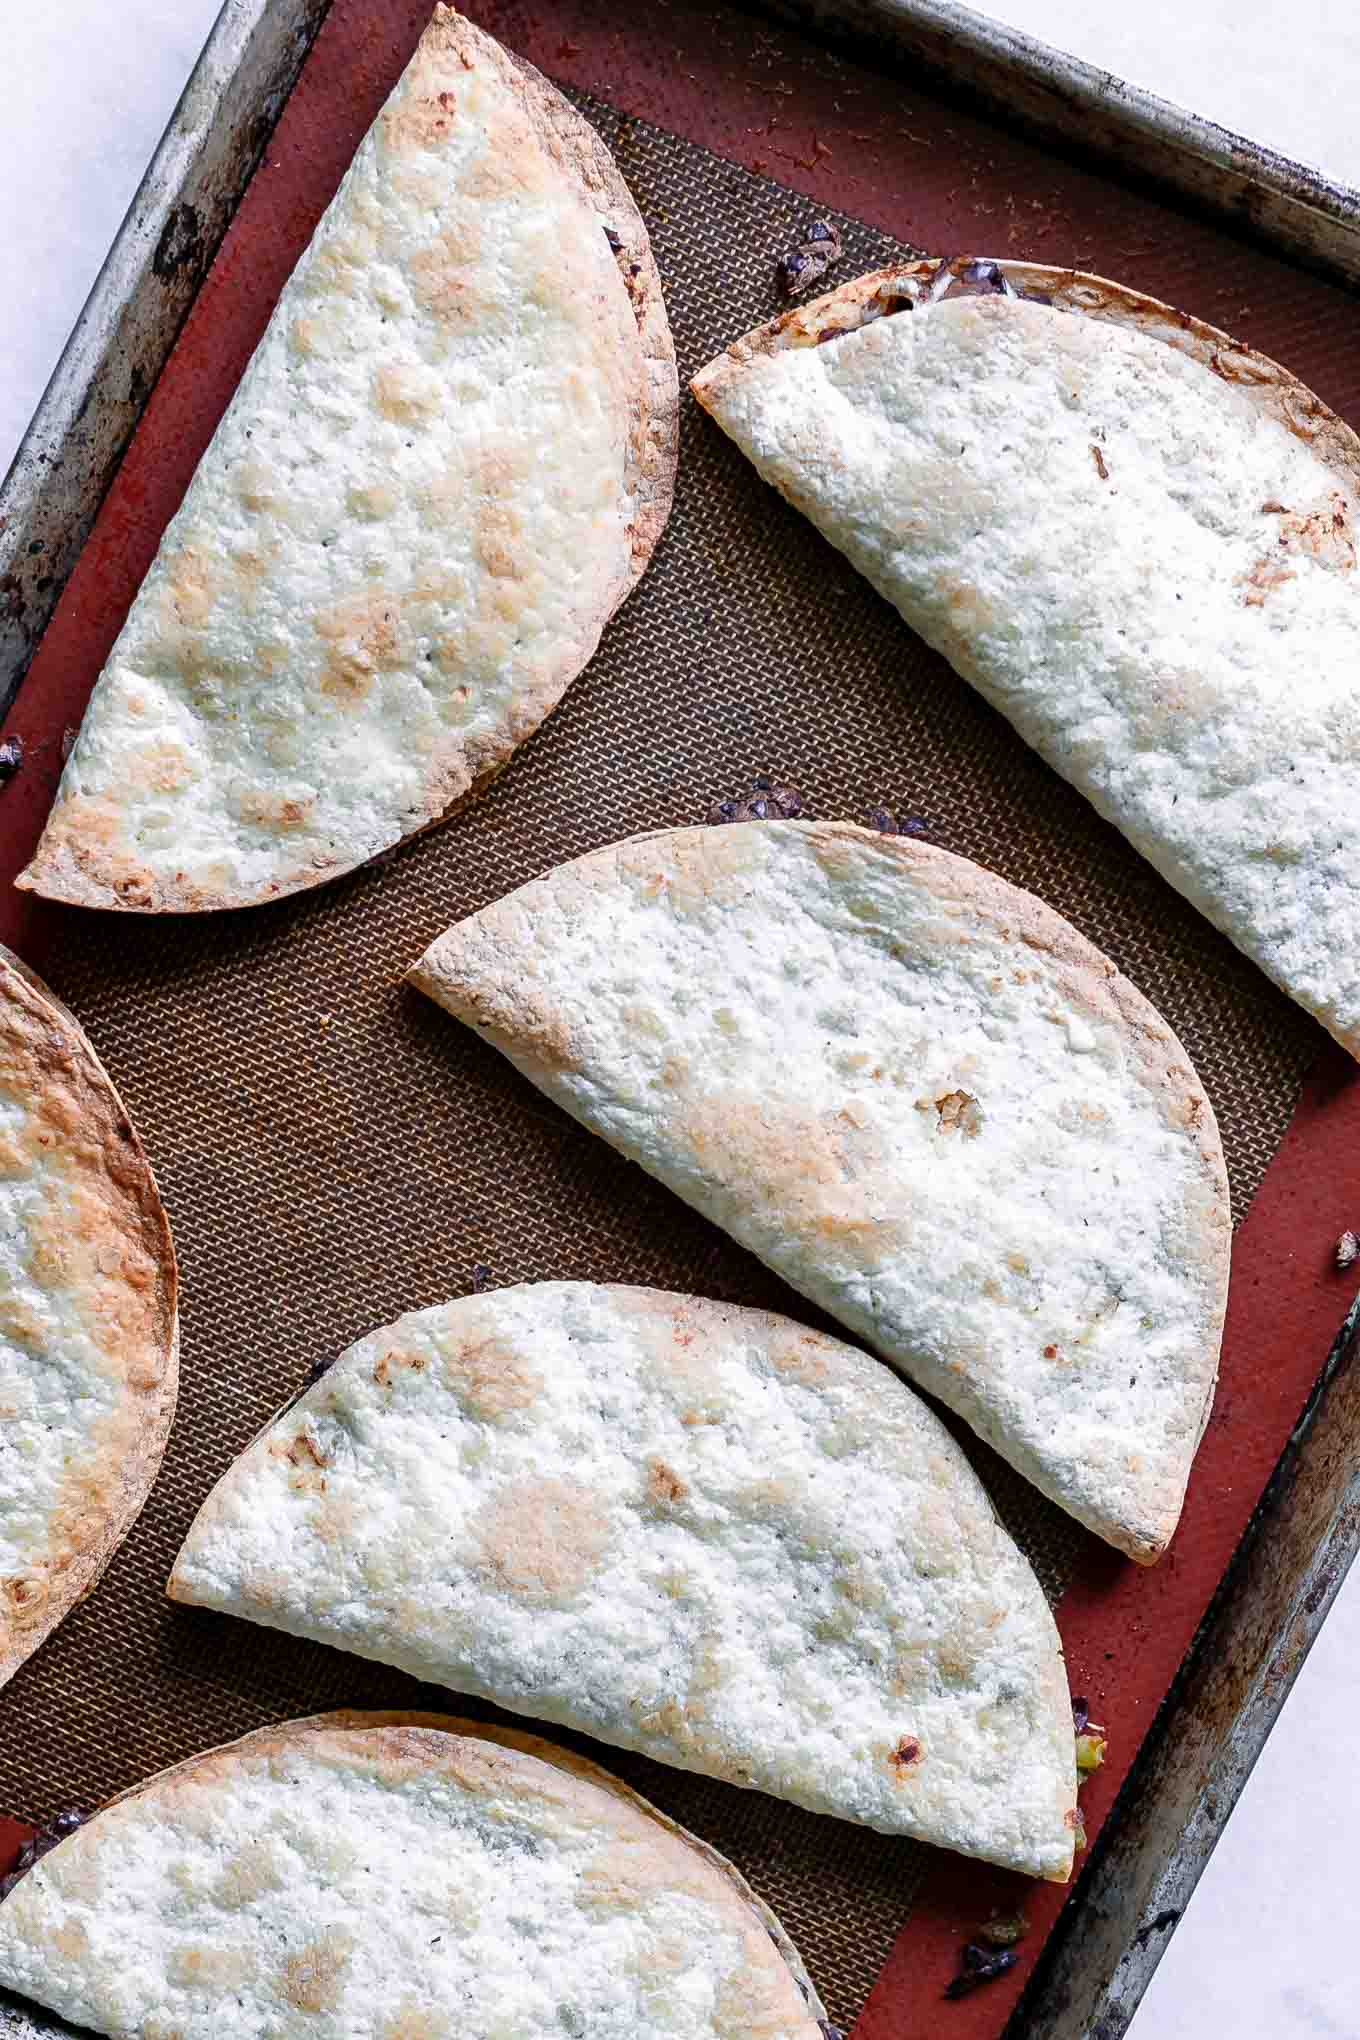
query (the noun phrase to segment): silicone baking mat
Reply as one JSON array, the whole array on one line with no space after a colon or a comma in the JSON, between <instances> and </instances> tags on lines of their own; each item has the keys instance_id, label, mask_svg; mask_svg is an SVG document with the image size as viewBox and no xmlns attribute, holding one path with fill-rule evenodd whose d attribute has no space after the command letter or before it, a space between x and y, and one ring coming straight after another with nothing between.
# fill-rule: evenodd
<instances>
[{"instance_id":1,"label":"silicone baking mat","mask_svg":"<svg viewBox=\"0 0 1360 2040\"><path fill-rule=\"evenodd\" d=\"M866 819L877 806L922 817L931 837L1041 894L1111 954L1176 1027L1213 1096L1240 1216L1285 1132L1319 1032L1185 905L772 493L686 397L676 511L650 571L559 710L470 814L320 893L245 914L155 923L14 904L15 942L87 1024L143 1132L172 1214L184 1277L182 1403L165 1469L144 1516L98 1590L0 1697L0 1808L35 1819L66 1802L93 1803L161 1765L264 1722L331 1705L439 1707L447 1697L356 1659L163 1603L163 1580L193 1512L217 1474L315 1364L385 1318L468 1288L478 1267L500 1282L563 1276L638 1281L814 1315L736 1247L542 1100L492 1052L399 982L404 968L439 929L555 862L638 829L697 820L766 771L801 788L809 814ZM617 155L653 233L684 376L777 306L773 264L819 212L843 228L843 277L916 246L1077 260L1165 293L1280 353L1334 399L1360 396L1327 351L1346 331L1343 295L933 104L896 93L786 33L679 6L624 34L624 9L485 6L478 18L565 82ZM59 765L60 743L293 260L425 19L419 0L338 0L166 370L9 722L27 741L28 768L3 796L7 872L31 843ZM1287 1356L1267 1398L1241 1394L1263 1362L1258 1345L1229 1338L1223 1389L1172 1562L1147 1577L1108 1554L970 1440L967 1446L1062 1612L1075 1669L1114 1728L1118 1761L1091 1794L1093 1817L1109 1802L1321 1356ZM667 1810L732 1855L797 1937L833 2016L848 2023L863 2006L926 1877L960 1888L936 1855L614 1752L595 1752ZM863 2028L904 2037L937 2016L938 1982L897 1977ZM950 2011L951 2033L995 2030L1014 1990L1009 1981ZM971 1866L959 1928L986 1916L998 1879ZM817 207L772 172L816 188Z\"/></svg>"}]
</instances>

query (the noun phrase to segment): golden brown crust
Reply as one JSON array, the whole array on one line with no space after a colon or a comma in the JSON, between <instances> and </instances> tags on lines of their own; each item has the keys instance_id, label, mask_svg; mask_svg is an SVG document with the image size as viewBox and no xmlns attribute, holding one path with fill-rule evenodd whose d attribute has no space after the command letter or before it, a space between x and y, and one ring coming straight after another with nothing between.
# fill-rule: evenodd
<instances>
[{"instance_id":1,"label":"golden brown crust","mask_svg":"<svg viewBox=\"0 0 1360 2040\"><path fill-rule=\"evenodd\" d=\"M1256 405L1302 439L1353 487L1360 487L1360 437L1286 368L1213 326L1126 285L1089 273L1033 262L987 257L956 257L949 265L957 271L978 262L999 268L1017 291L1043 293L1058 309L1133 327L1199 361L1223 380L1241 386ZM841 332L855 330L880 292L902 278L926 288L941 266L938 257L881 268L855 279L747 333L699 371L689 385L697 400L708 409L751 359L792 347L814 345Z\"/></svg>"},{"instance_id":2,"label":"golden brown crust","mask_svg":"<svg viewBox=\"0 0 1360 2040\"><path fill-rule=\"evenodd\" d=\"M117 1371L120 1393L116 1417L104 1428L94 1465L75 1472L52 1524L41 1574L32 1592L17 1599L0 1580L0 1687L95 1584L140 1512L156 1478L172 1421L178 1384L177 1266L168 1222L146 1154L110 1078L73 1015L18 958L0 945L0 1080L6 1093L30 1100L59 1161L78 1220L59 1229L64 1276L84 1290L102 1335L104 1356Z\"/></svg>"},{"instance_id":3,"label":"golden brown crust","mask_svg":"<svg viewBox=\"0 0 1360 2040\"><path fill-rule=\"evenodd\" d=\"M735 1866L710 1845L685 1830L622 1781L588 1759L532 1733L507 1726L435 1713L343 1709L295 1719L258 1730L167 1767L107 1801L101 1811L123 1804L179 1779L229 1768L235 1759L246 1756L272 1757L314 1740L319 1745L338 1735L370 1738L376 1754L393 1764L418 1769L458 1764L465 1780L473 1766L489 1786L542 1792L548 1783L536 1770L527 1785L491 1754L501 1750L551 1768L562 1779L562 1805L577 1811L593 1791L607 1794L619 1807L619 1834L642 1842L650 1854L658 1844L647 1828L657 1826L729 1886L734 1908L750 1914L792 1975L813 2022L826 2016L797 1948L773 1912L761 1901Z\"/></svg>"},{"instance_id":4,"label":"golden brown crust","mask_svg":"<svg viewBox=\"0 0 1360 2040\"><path fill-rule=\"evenodd\" d=\"M678 457L679 391L674 346L665 309L660 276L641 215L610 151L594 130L551 83L523 59L514 58L526 87L526 101L550 153L620 239L616 259L630 296L642 343L646 383L635 402L628 482L637 504L631 524L632 572L625 596L641 577L670 515Z\"/></svg>"},{"instance_id":5,"label":"golden brown crust","mask_svg":"<svg viewBox=\"0 0 1360 2040\"><path fill-rule=\"evenodd\" d=\"M621 583L602 589L600 603L551 663L525 678L509 722L474 746L453 735L426 774L423 816L395 842L404 842L454 817L477 800L592 658L600 632L644 572L670 513L678 452L679 391L675 357L659 276L641 215L609 151L582 116L540 73L447 6L439 4L416 54L443 55L492 70L518 102L537 140L563 179L619 240L617 260L638 328L640 348L629 392L630 431L624 481L632 502L629 570ZM152 913L219 911L268 902L328 882L363 861L342 855L308 861L260 886L208 889L181 876L167 881L115 846L118 817L108 802L86 802L74 816L63 817L61 792L33 859L15 881L18 887L67 904L117 911Z\"/></svg>"}]
</instances>

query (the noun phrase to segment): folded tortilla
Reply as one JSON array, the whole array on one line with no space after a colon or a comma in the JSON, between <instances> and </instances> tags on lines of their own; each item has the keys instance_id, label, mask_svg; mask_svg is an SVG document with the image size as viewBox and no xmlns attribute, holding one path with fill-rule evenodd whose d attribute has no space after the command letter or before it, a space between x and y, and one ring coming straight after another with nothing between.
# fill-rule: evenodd
<instances>
[{"instance_id":1,"label":"folded tortilla","mask_svg":"<svg viewBox=\"0 0 1360 2040\"><path fill-rule=\"evenodd\" d=\"M78 905L160 912L246 906L329 879L450 814L505 764L591 657L604 624L641 574L668 515L675 461L677 377L660 287L642 221L604 144L559 93L451 9L441 5L305 251L171 524L99 679L39 848L19 885Z\"/></svg>"},{"instance_id":2,"label":"folded tortilla","mask_svg":"<svg viewBox=\"0 0 1360 2040\"><path fill-rule=\"evenodd\" d=\"M1073 1723L1058 1634L1036 1577L995 1516L977 1476L936 1416L881 1362L775 1315L644 1289L555 1282L507 1289L412 1313L355 1344L235 1462L202 1508L173 1570L170 1595L355 1651L432 1681L798 1804L1060 1880L1071 1872L1075 1794Z\"/></svg>"},{"instance_id":3,"label":"folded tortilla","mask_svg":"<svg viewBox=\"0 0 1360 2040\"><path fill-rule=\"evenodd\" d=\"M1190 317L1108 280L1022 262L915 263L858 279L738 341L694 378L693 392L768 479L828 537L925 638L1186 897L1349 1050L1360 1056L1360 839L1352 794L1360 747L1360 596L1354 532L1360 501L1360 440L1286 370Z\"/></svg>"},{"instance_id":4,"label":"folded tortilla","mask_svg":"<svg viewBox=\"0 0 1360 2040\"><path fill-rule=\"evenodd\" d=\"M156 1478L173 1416L177 1376L176 1266L169 1227L149 1164L122 1102L75 1018L11 952L0 947L0 1685L4 1684L97 1580L138 1515Z\"/></svg>"},{"instance_id":5,"label":"folded tortilla","mask_svg":"<svg viewBox=\"0 0 1360 2040\"><path fill-rule=\"evenodd\" d=\"M0 1983L101 2034L152 2040L285 2040L324 2033L352 2040L459 2040L470 2034L544 2040L585 2033L603 2040L820 2040L820 2007L789 1937L731 1866L594 1765L529 1736L437 1716L339 1713L270 1727L176 1766L117 1799L37 1863L0 1906Z\"/></svg>"},{"instance_id":6,"label":"folded tortilla","mask_svg":"<svg viewBox=\"0 0 1360 2040\"><path fill-rule=\"evenodd\" d=\"M542 1090L673 1189L948 1405L1059 1505L1137 1560L1155 1560L1171 1537L1214 1390L1231 1235L1226 1176L1212 1108L1177 1038L1115 966L1037 899L942 849L837 823L758 822L658 832L597 851L549 873L445 932L409 974L416 984L505 1053Z\"/></svg>"}]
</instances>

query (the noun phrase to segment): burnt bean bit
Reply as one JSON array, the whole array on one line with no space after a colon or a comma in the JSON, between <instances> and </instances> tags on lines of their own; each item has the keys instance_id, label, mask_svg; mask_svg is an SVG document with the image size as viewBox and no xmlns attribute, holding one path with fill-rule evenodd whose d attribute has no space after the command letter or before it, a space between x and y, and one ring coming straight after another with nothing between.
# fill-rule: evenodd
<instances>
[{"instance_id":1,"label":"burnt bean bit","mask_svg":"<svg viewBox=\"0 0 1360 2040\"><path fill-rule=\"evenodd\" d=\"M843 250L840 233L830 221L816 219L806 228L804 242L779 259L776 265L776 276L781 295L790 297L803 288L820 280L841 257Z\"/></svg>"},{"instance_id":2,"label":"burnt bean bit","mask_svg":"<svg viewBox=\"0 0 1360 2040\"><path fill-rule=\"evenodd\" d=\"M617 255L623 248L623 241L615 229L607 223L603 227L603 231L611 251Z\"/></svg>"},{"instance_id":3,"label":"burnt bean bit","mask_svg":"<svg viewBox=\"0 0 1360 2040\"><path fill-rule=\"evenodd\" d=\"M964 282L982 284L992 289L1001 289L1004 281L998 266L993 262L974 259L965 264L960 274L960 280Z\"/></svg>"},{"instance_id":4,"label":"burnt bean bit","mask_svg":"<svg viewBox=\"0 0 1360 2040\"><path fill-rule=\"evenodd\" d=\"M966 265L962 271L951 274L947 283L941 287L932 287L932 298L943 299L997 295L1010 296L1016 294L997 264L973 262Z\"/></svg>"},{"instance_id":5,"label":"burnt bean bit","mask_svg":"<svg viewBox=\"0 0 1360 2040\"><path fill-rule=\"evenodd\" d=\"M710 825L796 818L804 812L803 798L799 789L789 784L775 784L770 773L760 773L754 780L751 793L740 800L727 799L714 802L707 811L706 820Z\"/></svg>"},{"instance_id":6,"label":"burnt bean bit","mask_svg":"<svg viewBox=\"0 0 1360 2040\"><path fill-rule=\"evenodd\" d=\"M943 1992L945 1999L958 2000L984 1984L997 1979L1014 1967L1018 1958L1013 1950L1005 1949L990 1951L980 1948L976 1943L969 1943L963 1952L962 1959L964 1966Z\"/></svg>"},{"instance_id":7,"label":"burnt bean bit","mask_svg":"<svg viewBox=\"0 0 1360 2040\"><path fill-rule=\"evenodd\" d=\"M788 297L796 292L812 259L796 253L778 259L776 266L776 279L781 295Z\"/></svg>"},{"instance_id":8,"label":"burnt bean bit","mask_svg":"<svg viewBox=\"0 0 1360 2040\"><path fill-rule=\"evenodd\" d=\"M1086 1730L1090 1717L1089 1700L1084 1696L1074 1696L1071 1703L1075 1734L1081 1734Z\"/></svg>"},{"instance_id":9,"label":"burnt bean bit","mask_svg":"<svg viewBox=\"0 0 1360 2040\"><path fill-rule=\"evenodd\" d=\"M882 834L919 838L930 836L930 826L924 818L916 814L895 815L885 807L879 806L870 811L867 825Z\"/></svg>"},{"instance_id":10,"label":"burnt bean bit","mask_svg":"<svg viewBox=\"0 0 1360 2040\"><path fill-rule=\"evenodd\" d=\"M13 1870L0 1879L0 1903L4 1900L39 1860L85 1823L89 1816L80 1809L67 1808L60 1811L23 1844L17 1856Z\"/></svg>"}]
</instances>

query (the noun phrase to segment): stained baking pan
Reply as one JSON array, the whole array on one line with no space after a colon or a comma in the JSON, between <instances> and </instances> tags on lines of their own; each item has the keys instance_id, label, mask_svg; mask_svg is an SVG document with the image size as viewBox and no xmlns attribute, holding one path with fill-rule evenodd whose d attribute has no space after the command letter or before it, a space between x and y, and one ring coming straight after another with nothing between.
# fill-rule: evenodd
<instances>
[{"instance_id":1,"label":"stained baking pan","mask_svg":"<svg viewBox=\"0 0 1360 2040\"><path fill-rule=\"evenodd\" d=\"M480 1263L500 1281L567 1275L640 1280L811 1314L726 1240L532 1095L477 1042L398 989L399 970L439 927L563 856L649 825L692 821L765 768L800 783L813 813L859 815L881 802L923 814L936 838L1039 892L1107 948L1172 1019L1204 1076L1226 1135L1238 1227L1221 1389L1171 1555L1151 1573L1122 1562L1043 1504L978 1447L968 1447L1055 1600L1073 1683L1110 1731L1111 1760L1082 1794L1092 1845L1073 1888L1038 1887L609 1751L603 1760L734 1858L795 1932L834 2015L866 2040L1121 2032L1350 1560L1356 1537L1354 1333L1330 1245L1360 1198L1360 1089L1345 1058L1184 905L940 663L687 405L677 512L652 568L563 705L468 816L318 893L205 924L65 913L9 889L41 826L71 728L159 537L309 231L422 28L428 0L230 0L0 498L5 683L25 763L0 792L0 931L79 1011L148 1140L173 1214L185 1272L183 1393L170 1455L148 1511L100 1587L0 1697L0 1853L65 1802L93 1802L211 1741L320 1705L439 1705L438 1697L379 1667L163 1604L160 1582L205 1486L306 1371L365 1328L466 1286ZM840 221L849 273L908 247L1034 257L1106 271L1224 325L1290 364L1344 415L1360 419L1352 301L1343 290L1163 199L1010 133L884 58L736 7L678 0L642 13L618 0L478 0L469 12L570 91L615 151L652 228L686 371L775 307L774 263L817 212ZM1032 1925L1013 1971L960 2002L941 2001L970 1931L1021 1896ZM61 2030L16 2007L0 2011L19 2035Z\"/></svg>"}]
</instances>

